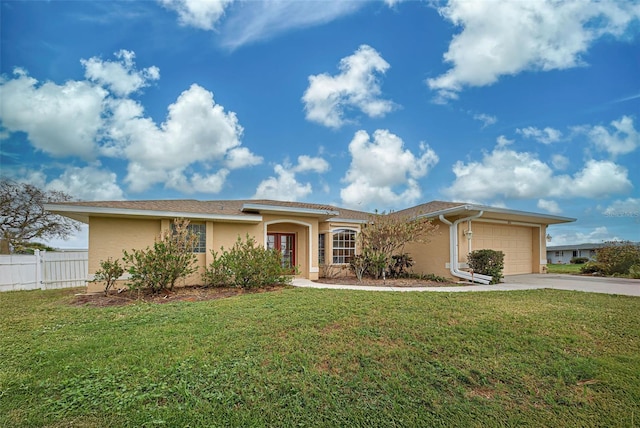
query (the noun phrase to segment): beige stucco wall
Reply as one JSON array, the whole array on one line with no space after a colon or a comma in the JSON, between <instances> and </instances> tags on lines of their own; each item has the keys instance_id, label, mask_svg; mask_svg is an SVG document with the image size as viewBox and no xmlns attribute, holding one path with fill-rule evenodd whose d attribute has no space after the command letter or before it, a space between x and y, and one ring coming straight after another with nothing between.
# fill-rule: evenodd
<instances>
[{"instance_id":1,"label":"beige stucco wall","mask_svg":"<svg viewBox=\"0 0 640 428\"><path fill-rule=\"evenodd\" d=\"M435 219L434 224L438 226L434 235L432 235L428 243L408 243L404 249L414 260L413 272L424 274L433 274L447 278L451 278L450 270L446 266L449 261L449 226Z\"/></svg>"},{"instance_id":2,"label":"beige stucco wall","mask_svg":"<svg viewBox=\"0 0 640 428\"><path fill-rule=\"evenodd\" d=\"M228 249L234 245L239 237L244 240L247 234L255 239L258 244L264 245L266 232L294 233L296 237L296 261L300 276L311 279L319 279L317 237L319 228L317 219L312 217L277 215L263 215L263 223L234 223L193 221L192 224L205 224L207 253L196 253L198 271L177 284L178 286L202 284L201 276L205 268L212 260L211 250L221 253L221 247ZM153 245L154 240L162 230L170 227L170 219L136 219L91 217L89 225L89 273L91 277L99 268L100 261L110 258L121 259L123 250L140 249ZM88 292L96 292L103 290L103 284L88 282ZM126 287L126 281L119 281L116 287Z\"/></svg>"}]
</instances>

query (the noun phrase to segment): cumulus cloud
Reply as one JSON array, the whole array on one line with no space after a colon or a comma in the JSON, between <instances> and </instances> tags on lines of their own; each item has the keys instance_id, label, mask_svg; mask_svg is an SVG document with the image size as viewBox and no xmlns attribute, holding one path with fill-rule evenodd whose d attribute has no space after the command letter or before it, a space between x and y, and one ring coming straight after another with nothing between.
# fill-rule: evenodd
<instances>
[{"instance_id":1,"label":"cumulus cloud","mask_svg":"<svg viewBox=\"0 0 640 428\"><path fill-rule=\"evenodd\" d=\"M153 66L140 70L136 69L134 60L135 56L135 52L124 50L120 50L114 54L118 61L104 61L97 57L93 57L87 60L82 59L81 63L85 68L85 77L89 80L109 89L113 93L118 96L124 97L148 85L150 81L157 80L160 78L159 67Z\"/></svg>"},{"instance_id":2,"label":"cumulus cloud","mask_svg":"<svg viewBox=\"0 0 640 428\"><path fill-rule=\"evenodd\" d=\"M160 4L169 9L173 10L178 13L179 21L181 25L193 27L204 30L213 30L215 25L224 14L225 10L234 0L159 0Z\"/></svg>"},{"instance_id":3,"label":"cumulus cloud","mask_svg":"<svg viewBox=\"0 0 640 428\"><path fill-rule=\"evenodd\" d=\"M312 157L305 155L298 156L298 162L294 167L285 161L283 165L278 164L274 167L275 177L271 176L264 180L258 185L254 198L259 199L272 199L294 201L301 199L309 195L312 191L312 185L308 182L303 184L299 182L296 177L296 173L314 172L320 174L329 171L329 165L327 161L320 157Z\"/></svg>"},{"instance_id":4,"label":"cumulus cloud","mask_svg":"<svg viewBox=\"0 0 640 428\"><path fill-rule=\"evenodd\" d=\"M108 92L102 88L85 81L68 81L63 86L50 82L40 83L21 69L15 69L14 78L7 80L0 78L0 120L8 132L25 132L34 147L55 157L76 156L86 159L92 159L97 148L96 139L103 125L102 113Z\"/></svg>"},{"instance_id":5,"label":"cumulus cloud","mask_svg":"<svg viewBox=\"0 0 640 428\"><path fill-rule=\"evenodd\" d=\"M547 198L551 197L560 198L574 197L599 198L629 192L633 187L626 168L610 161L588 160L583 168L572 175L555 175L551 167L539 159L536 154L511 150L497 145L492 152L484 154L482 160L467 162L457 161L452 168L457 179L444 192L450 197L457 200L468 199L488 199L499 197L520 199Z\"/></svg>"},{"instance_id":6,"label":"cumulus cloud","mask_svg":"<svg viewBox=\"0 0 640 428\"><path fill-rule=\"evenodd\" d=\"M69 167L57 178L46 185L47 190L60 190L80 200L124 200L124 193L117 183L117 178L115 173L93 166L85 167Z\"/></svg>"},{"instance_id":7,"label":"cumulus cloud","mask_svg":"<svg viewBox=\"0 0 640 428\"><path fill-rule=\"evenodd\" d=\"M21 69L17 69L13 79L0 78L0 119L5 133L21 131L27 133L29 142L38 149L56 157L79 157L85 160L94 160L100 157L125 159L128 164L125 180L132 192L141 192L158 183L180 191L215 193L220 191L230 170L259 164L263 159L240 145L243 130L235 114L214 101L212 93L196 84L183 92L174 103L169 106L166 120L159 125L146 116L142 104L128 97L160 77L155 65L139 71L134 64L135 52L121 50L115 54L116 61L104 61L96 57L81 61L85 68L85 81L67 81L63 86L48 82L41 84ZM79 169L57 180L58 185L70 189L87 179ZM122 194L118 188L102 189L113 199L120 199ZM196 166L207 172L196 173L192 170ZM103 183L111 183L110 177L102 176Z\"/></svg>"},{"instance_id":8,"label":"cumulus cloud","mask_svg":"<svg viewBox=\"0 0 640 428\"><path fill-rule=\"evenodd\" d=\"M563 170L567 168L569 166L570 162L568 158L562 155L557 154L553 154L551 159L553 167L557 170Z\"/></svg>"},{"instance_id":9,"label":"cumulus cloud","mask_svg":"<svg viewBox=\"0 0 640 428\"><path fill-rule=\"evenodd\" d=\"M522 135L526 138L531 138L543 144L549 144L560 141L562 137L562 133L558 130L548 127L541 129L534 127L528 127L524 128L518 128L516 131L517 133Z\"/></svg>"},{"instance_id":10,"label":"cumulus cloud","mask_svg":"<svg viewBox=\"0 0 640 428\"><path fill-rule=\"evenodd\" d=\"M309 85L302 98L305 105L306 118L311 121L316 122L328 127L339 128L348 120L344 118L345 110L357 109L372 118L382 117L394 109L396 105L391 101L380 98L381 92L379 81L377 76L386 72L390 66L374 48L362 44L353 55L343 58L340 62L338 75L332 76L325 73L309 76Z\"/></svg>"},{"instance_id":11,"label":"cumulus cloud","mask_svg":"<svg viewBox=\"0 0 640 428\"><path fill-rule=\"evenodd\" d=\"M298 163L294 169L295 172L310 172L322 173L326 172L330 169L330 165L327 161L320 157L311 157L306 155L302 155L298 157Z\"/></svg>"},{"instance_id":12,"label":"cumulus cloud","mask_svg":"<svg viewBox=\"0 0 640 428\"><path fill-rule=\"evenodd\" d=\"M431 167L438 163L439 158L431 148L424 144L420 145L420 153L417 157L410 150L405 149L402 139L386 130L376 130L372 137L366 132L362 130L357 132L349 145L349 149L352 159L350 166L343 180L348 185L341 189L341 197L344 204L354 207L366 207L375 205L380 208L388 208L396 206L405 206L415 202L422 196L421 190L417 180L425 176Z\"/></svg>"},{"instance_id":13,"label":"cumulus cloud","mask_svg":"<svg viewBox=\"0 0 640 428\"><path fill-rule=\"evenodd\" d=\"M124 193L117 183L117 178L116 174L103 168L100 163L96 163L85 167L78 167L72 166L68 167L58 176L49 181L45 172L41 171L26 169L19 169L12 178L17 181L31 184L41 189L50 190L63 191L75 199L92 201L103 200L124 200Z\"/></svg>"},{"instance_id":14,"label":"cumulus cloud","mask_svg":"<svg viewBox=\"0 0 640 428\"><path fill-rule=\"evenodd\" d=\"M143 191L155 183L163 182L167 187L186 192L194 190L216 193L222 188L217 183L227 175L222 172L205 177L192 177L191 182L185 175L187 167L193 164L200 164L206 167L216 163L226 163L227 167L240 167L258 163L262 160L240 146L240 138L243 131L234 112L226 112L223 106L215 103L212 93L194 83L188 90L183 91L175 102L169 106L166 120L159 127L150 119L141 115L143 109L128 102L114 107L114 139L121 143L109 149L115 152L122 152L129 161L128 174L125 180L135 192ZM197 186L196 183L209 183L213 186Z\"/></svg>"},{"instance_id":15,"label":"cumulus cloud","mask_svg":"<svg viewBox=\"0 0 640 428\"><path fill-rule=\"evenodd\" d=\"M573 131L587 135L591 142L600 150L608 152L610 155L615 156L631 153L640 147L640 133L634 127L633 119L628 116L623 116L618 120L611 121L612 132L603 126L581 126L573 128Z\"/></svg>"},{"instance_id":16,"label":"cumulus cloud","mask_svg":"<svg viewBox=\"0 0 640 428\"><path fill-rule=\"evenodd\" d=\"M438 8L440 14L455 25L461 27L462 31L453 37L443 59L452 67L442 75L427 80L428 87L437 92L436 103L458 98L458 94L465 86L482 86L494 84L502 75L514 75L526 70L543 71L571 68L585 64L582 57L595 40L605 35L620 37L629 25L640 17L640 10L633 2L568 0L559 2L551 0L529 1L484 0L479 2L460 0L450 0L446 5Z\"/></svg>"},{"instance_id":17,"label":"cumulus cloud","mask_svg":"<svg viewBox=\"0 0 640 428\"><path fill-rule=\"evenodd\" d=\"M537 205L537 207L552 214L558 214L562 213L562 211L557 202L555 201L543 199L539 199Z\"/></svg>"}]
</instances>

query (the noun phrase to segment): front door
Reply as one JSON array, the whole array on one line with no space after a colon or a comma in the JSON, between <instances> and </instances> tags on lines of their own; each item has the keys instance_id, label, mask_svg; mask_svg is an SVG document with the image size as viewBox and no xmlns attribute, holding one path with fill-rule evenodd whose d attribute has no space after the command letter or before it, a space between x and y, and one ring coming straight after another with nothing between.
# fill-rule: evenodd
<instances>
[{"instance_id":1,"label":"front door","mask_svg":"<svg viewBox=\"0 0 640 428\"><path fill-rule=\"evenodd\" d=\"M295 266L295 234L289 233L267 233L267 249L274 249L280 252L281 256L282 267L293 270Z\"/></svg>"}]
</instances>

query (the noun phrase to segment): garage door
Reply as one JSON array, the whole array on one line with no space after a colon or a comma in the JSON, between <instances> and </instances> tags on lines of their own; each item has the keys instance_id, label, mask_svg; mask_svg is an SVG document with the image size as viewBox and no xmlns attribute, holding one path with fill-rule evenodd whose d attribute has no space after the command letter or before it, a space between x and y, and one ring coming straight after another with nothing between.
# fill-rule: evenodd
<instances>
[{"instance_id":1,"label":"garage door","mask_svg":"<svg viewBox=\"0 0 640 428\"><path fill-rule=\"evenodd\" d=\"M504 262L504 275L530 273L532 272L532 228L528 227L503 225L490 223L472 222L472 228L473 232L472 247L473 250L484 249L490 249L502 251L505 255Z\"/></svg>"}]
</instances>

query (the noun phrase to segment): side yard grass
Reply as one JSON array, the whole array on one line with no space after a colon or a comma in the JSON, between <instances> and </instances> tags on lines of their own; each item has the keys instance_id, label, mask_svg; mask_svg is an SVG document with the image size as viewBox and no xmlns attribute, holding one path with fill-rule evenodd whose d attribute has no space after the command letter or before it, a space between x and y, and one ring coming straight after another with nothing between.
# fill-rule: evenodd
<instances>
[{"instance_id":1,"label":"side yard grass","mask_svg":"<svg viewBox=\"0 0 640 428\"><path fill-rule=\"evenodd\" d=\"M561 274L579 274L583 264L547 264L547 269L548 273Z\"/></svg>"},{"instance_id":2,"label":"side yard grass","mask_svg":"<svg viewBox=\"0 0 640 428\"><path fill-rule=\"evenodd\" d=\"M243 295L221 300L164 304L138 303L120 307L99 308L69 305L74 291L64 290L0 293L0 426L14 427L193 426L521 426L639 426L640 418L640 298L553 290L479 293L398 293L337 290L287 289L278 292Z\"/></svg>"}]
</instances>

